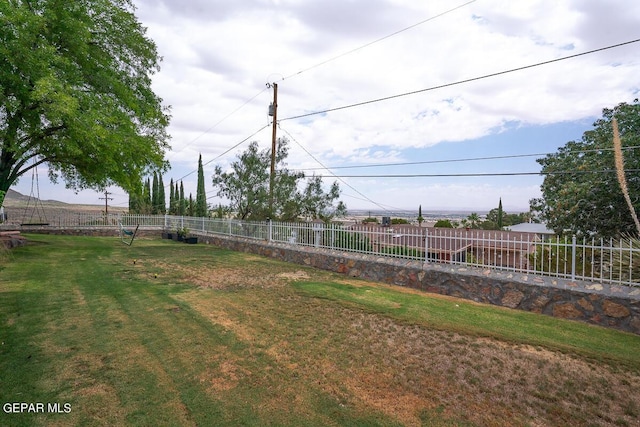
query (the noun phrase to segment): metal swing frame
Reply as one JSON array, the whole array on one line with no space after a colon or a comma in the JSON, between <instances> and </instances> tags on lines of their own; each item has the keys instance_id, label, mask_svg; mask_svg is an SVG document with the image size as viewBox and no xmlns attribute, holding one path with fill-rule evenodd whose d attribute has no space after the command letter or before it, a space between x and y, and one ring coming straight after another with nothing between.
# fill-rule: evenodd
<instances>
[{"instance_id":1,"label":"metal swing frame","mask_svg":"<svg viewBox=\"0 0 640 427\"><path fill-rule=\"evenodd\" d=\"M136 227L134 231L128 230L123 226L121 222L119 223L120 229L120 238L122 242L123 243L129 246L131 246L136 236L137 232L139 228L139 223Z\"/></svg>"},{"instance_id":2,"label":"metal swing frame","mask_svg":"<svg viewBox=\"0 0 640 427\"><path fill-rule=\"evenodd\" d=\"M37 164L34 158L34 165L32 171L31 189L27 203L22 218L21 226L47 226L49 225L40 196L39 185L39 180ZM27 213L31 205L32 198L36 198L31 212L31 216L26 221ZM34 222L33 220L36 213L38 214L38 221ZM34 195L34 187L36 191Z\"/></svg>"}]
</instances>

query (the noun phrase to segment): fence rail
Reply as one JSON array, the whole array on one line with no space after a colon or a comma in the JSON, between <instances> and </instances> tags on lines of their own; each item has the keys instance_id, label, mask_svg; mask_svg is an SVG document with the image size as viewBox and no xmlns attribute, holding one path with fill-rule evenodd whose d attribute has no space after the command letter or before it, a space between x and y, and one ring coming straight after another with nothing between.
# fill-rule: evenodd
<instances>
[{"instance_id":1,"label":"fence rail","mask_svg":"<svg viewBox=\"0 0 640 427\"><path fill-rule=\"evenodd\" d=\"M640 244L633 240L603 240L544 238L532 233L435 228L429 227L327 224L319 223L250 222L231 219L220 219L159 215L145 215L86 213L79 212L58 216L48 220L47 226L65 228L137 226L172 231L188 229L192 234L233 236L294 245L314 247L430 262L475 266L531 274L602 283L640 286ZM23 229L28 230L30 225L24 224Z\"/></svg>"}]
</instances>

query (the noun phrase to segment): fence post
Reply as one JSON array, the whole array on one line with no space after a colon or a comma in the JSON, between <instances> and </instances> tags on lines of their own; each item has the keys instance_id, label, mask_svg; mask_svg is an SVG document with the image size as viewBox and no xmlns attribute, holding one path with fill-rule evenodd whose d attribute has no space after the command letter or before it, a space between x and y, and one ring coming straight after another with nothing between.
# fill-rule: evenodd
<instances>
[{"instance_id":1,"label":"fence post","mask_svg":"<svg viewBox=\"0 0 640 427\"><path fill-rule=\"evenodd\" d=\"M332 223L331 226L331 240L330 249L335 249L335 241L336 229L337 225L334 223Z\"/></svg>"},{"instance_id":2,"label":"fence post","mask_svg":"<svg viewBox=\"0 0 640 427\"><path fill-rule=\"evenodd\" d=\"M577 239L575 235L573 235L572 238L572 250L571 271L571 280L574 281L575 279L576 261L576 257L577 247L576 249L577 243Z\"/></svg>"},{"instance_id":3,"label":"fence post","mask_svg":"<svg viewBox=\"0 0 640 427\"><path fill-rule=\"evenodd\" d=\"M272 240L272 224L273 224L271 219L269 217L268 222L268 241L271 242Z\"/></svg>"},{"instance_id":4,"label":"fence post","mask_svg":"<svg viewBox=\"0 0 640 427\"><path fill-rule=\"evenodd\" d=\"M424 262L427 263L428 261L429 237L429 232L427 228L425 231L425 247Z\"/></svg>"}]
</instances>

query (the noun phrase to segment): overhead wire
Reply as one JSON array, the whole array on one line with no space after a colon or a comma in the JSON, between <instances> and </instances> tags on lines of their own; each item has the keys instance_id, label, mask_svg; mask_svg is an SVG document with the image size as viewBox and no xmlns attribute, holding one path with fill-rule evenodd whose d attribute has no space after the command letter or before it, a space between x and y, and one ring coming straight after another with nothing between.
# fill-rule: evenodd
<instances>
[{"instance_id":1,"label":"overhead wire","mask_svg":"<svg viewBox=\"0 0 640 427\"><path fill-rule=\"evenodd\" d=\"M468 83L533 68L587 55L640 42L640 39L636 39L625 42L571 55L524 66L501 71L480 76L435 86L394 95L337 107L314 112L297 115L279 119L279 121L285 121L298 119L362 106L426 92Z\"/></svg>"},{"instance_id":2,"label":"overhead wire","mask_svg":"<svg viewBox=\"0 0 640 427\"><path fill-rule=\"evenodd\" d=\"M192 140L180 149L181 150L171 152L171 157L176 154L182 151L194 143L203 136L210 132L210 131L216 127L250 103L267 90L265 87L263 90L262 90L251 98L225 116L213 125Z\"/></svg>"},{"instance_id":3,"label":"overhead wire","mask_svg":"<svg viewBox=\"0 0 640 427\"><path fill-rule=\"evenodd\" d=\"M443 12L423 20L417 23L404 28L353 49L326 60L285 77L283 77L281 81L297 76L313 69L317 68L358 51L407 31L421 25L453 12L475 2L477 0L472 0Z\"/></svg>"},{"instance_id":4,"label":"overhead wire","mask_svg":"<svg viewBox=\"0 0 640 427\"><path fill-rule=\"evenodd\" d=\"M338 179L343 183L365 199L367 201L375 205L384 210L388 210L378 203L374 201L341 178L337 176L319 160L311 153L300 143L296 139L294 136L285 129L284 129L278 124L279 128L284 132L301 148L315 161L322 166L322 168Z\"/></svg>"},{"instance_id":5,"label":"overhead wire","mask_svg":"<svg viewBox=\"0 0 640 427\"><path fill-rule=\"evenodd\" d=\"M598 170L588 171L590 170L574 171L528 172L514 172L492 173L449 173L427 174L387 174L365 175L333 175L337 178L423 178L446 177L480 177L503 176L532 176L537 175L541 176L548 175L577 175L592 174L617 173L616 169L608 169L604 170ZM627 169L626 172L640 172L640 169Z\"/></svg>"},{"instance_id":6,"label":"overhead wire","mask_svg":"<svg viewBox=\"0 0 640 427\"><path fill-rule=\"evenodd\" d=\"M309 168L299 169L302 171L309 171L329 169L333 170L342 169L355 169L368 168L387 167L406 166L430 164L465 162L492 160L499 160L519 158L547 156L555 153L530 153L528 154L507 155L499 156L493 156L470 158L452 159L434 160L410 162L384 163L346 166L338 166L315 168ZM599 149L577 150L568 152L567 154L575 154L608 151L613 151L613 148L603 148ZM638 149L640 146L629 146L621 148L623 151L627 150Z\"/></svg>"},{"instance_id":7,"label":"overhead wire","mask_svg":"<svg viewBox=\"0 0 640 427\"><path fill-rule=\"evenodd\" d=\"M264 130L271 125L267 124L249 136L245 138L241 141L228 149L214 158L202 164L205 166L220 158L236 148L243 144L248 140ZM197 172L197 168L175 181L180 182L185 178Z\"/></svg>"}]
</instances>

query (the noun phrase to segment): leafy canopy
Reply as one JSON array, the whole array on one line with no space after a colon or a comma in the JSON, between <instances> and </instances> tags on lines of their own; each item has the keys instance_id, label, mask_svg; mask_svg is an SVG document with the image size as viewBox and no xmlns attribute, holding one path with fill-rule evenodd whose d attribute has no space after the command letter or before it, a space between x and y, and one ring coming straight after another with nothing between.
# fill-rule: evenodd
<instances>
[{"instance_id":1,"label":"leafy canopy","mask_svg":"<svg viewBox=\"0 0 640 427\"><path fill-rule=\"evenodd\" d=\"M326 193L322 184L322 177L315 175L307 179L303 189L300 183L306 176L301 172L293 172L287 169L285 161L288 155L288 142L286 138L278 138L276 150L276 169L273 188L273 212L269 212L269 192L271 153L269 149L260 151L255 141L232 163L229 171L224 173L220 166L216 166L213 178L213 184L218 196L228 200L230 210L236 212L238 218L245 220L262 220L270 218L286 221L293 221L301 218L329 220L333 217L346 214L346 206L338 200L340 193L339 186L335 181Z\"/></svg>"},{"instance_id":2,"label":"leafy canopy","mask_svg":"<svg viewBox=\"0 0 640 427\"><path fill-rule=\"evenodd\" d=\"M101 188L114 183L128 190L139 185L144 175L151 171L165 169L164 151L167 147L168 136L166 130L169 118L158 97L152 92L150 76L160 68L155 44L145 36L145 30L133 15L134 7L130 0L5 0L0 2L0 197L18 178L39 164L48 163L49 177L55 182L61 177L71 189Z\"/></svg>"},{"instance_id":3,"label":"leafy canopy","mask_svg":"<svg viewBox=\"0 0 640 427\"><path fill-rule=\"evenodd\" d=\"M635 233L635 228L631 214L617 180L614 161L612 120L615 115L619 125L628 186L631 199L636 210L640 209L640 126L640 105L637 99L632 104L622 103L611 109L604 109L602 118L595 121L593 130L585 131L580 141L571 141L554 153L538 160L542 167L542 173L545 177L541 187L542 198L531 200L531 209L537 211L547 223L549 227L558 233L565 233L606 238L615 238L621 235Z\"/></svg>"}]
</instances>

